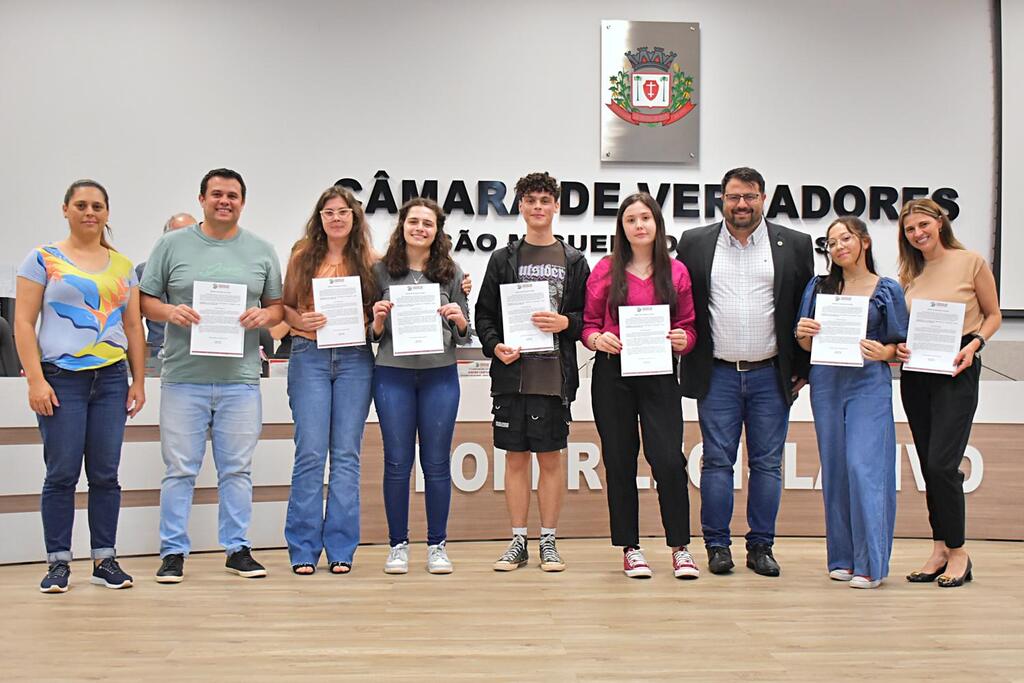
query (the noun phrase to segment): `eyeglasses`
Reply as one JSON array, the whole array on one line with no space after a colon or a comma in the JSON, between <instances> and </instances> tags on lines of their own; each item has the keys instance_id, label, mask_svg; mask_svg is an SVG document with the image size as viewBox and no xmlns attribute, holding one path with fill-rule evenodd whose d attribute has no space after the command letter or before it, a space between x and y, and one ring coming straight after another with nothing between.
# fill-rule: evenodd
<instances>
[{"instance_id":1,"label":"eyeglasses","mask_svg":"<svg viewBox=\"0 0 1024 683\"><path fill-rule=\"evenodd\" d=\"M323 219L328 220L332 220L336 217L340 219L346 218L352 215L353 211L349 208L345 208L341 209L335 210L330 209L322 210L319 212Z\"/></svg>"},{"instance_id":2,"label":"eyeglasses","mask_svg":"<svg viewBox=\"0 0 1024 683\"><path fill-rule=\"evenodd\" d=\"M723 195L723 198L727 203L734 204L738 203L741 199L750 205L760 198L760 194L750 193L746 194L729 194Z\"/></svg>"},{"instance_id":3,"label":"eyeglasses","mask_svg":"<svg viewBox=\"0 0 1024 683\"><path fill-rule=\"evenodd\" d=\"M831 251L835 249L839 246L848 247L855 241L855 237L851 234L848 233L836 239L827 240L826 245L827 249Z\"/></svg>"}]
</instances>

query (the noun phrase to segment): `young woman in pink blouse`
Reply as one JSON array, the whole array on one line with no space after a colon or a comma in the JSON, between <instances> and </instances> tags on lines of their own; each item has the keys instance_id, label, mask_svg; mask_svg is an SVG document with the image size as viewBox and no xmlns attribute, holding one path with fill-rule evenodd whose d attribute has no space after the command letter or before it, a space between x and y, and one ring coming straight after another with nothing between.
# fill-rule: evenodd
<instances>
[{"instance_id":1,"label":"young woman in pink blouse","mask_svg":"<svg viewBox=\"0 0 1024 683\"><path fill-rule=\"evenodd\" d=\"M666 331L673 351L673 368L679 356L691 352L696 340L690 277L683 263L669 257L664 221L659 205L649 194L639 193L627 197L619 207L613 253L596 264L587 284L582 341L596 353L591 385L593 413L602 444L613 545L623 547L623 571L631 578L647 578L653 574L639 546L637 463L642 434L645 455L654 477L667 544L671 549L674 576L685 579L697 579L700 573L686 547L690 541L686 461L682 450L683 432L681 397L675 373L641 376L622 376L620 358L623 347L620 337L619 306L669 305L671 329Z\"/></svg>"}]
</instances>

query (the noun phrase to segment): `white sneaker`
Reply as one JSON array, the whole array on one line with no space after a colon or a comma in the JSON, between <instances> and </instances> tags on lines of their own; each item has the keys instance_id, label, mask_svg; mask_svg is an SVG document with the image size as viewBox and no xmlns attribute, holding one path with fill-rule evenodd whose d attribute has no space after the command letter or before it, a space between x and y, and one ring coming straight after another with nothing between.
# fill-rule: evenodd
<instances>
[{"instance_id":1,"label":"white sneaker","mask_svg":"<svg viewBox=\"0 0 1024 683\"><path fill-rule=\"evenodd\" d=\"M852 571L847 569L834 569L829 572L829 578L836 581L848 581L852 580L854 576Z\"/></svg>"},{"instance_id":2,"label":"white sneaker","mask_svg":"<svg viewBox=\"0 0 1024 683\"><path fill-rule=\"evenodd\" d=\"M408 542L403 542L399 544L391 547L384 567L384 572L388 574L406 574L408 571Z\"/></svg>"},{"instance_id":3,"label":"white sneaker","mask_svg":"<svg viewBox=\"0 0 1024 683\"><path fill-rule=\"evenodd\" d=\"M849 586L852 588L867 589L873 589L878 587L882 583L882 579L875 579L873 580L869 577L859 576L853 576L850 580Z\"/></svg>"},{"instance_id":4,"label":"white sneaker","mask_svg":"<svg viewBox=\"0 0 1024 683\"><path fill-rule=\"evenodd\" d=\"M428 546L427 569L430 574L449 574L453 572L453 566L447 554L445 540L440 543Z\"/></svg>"}]
</instances>

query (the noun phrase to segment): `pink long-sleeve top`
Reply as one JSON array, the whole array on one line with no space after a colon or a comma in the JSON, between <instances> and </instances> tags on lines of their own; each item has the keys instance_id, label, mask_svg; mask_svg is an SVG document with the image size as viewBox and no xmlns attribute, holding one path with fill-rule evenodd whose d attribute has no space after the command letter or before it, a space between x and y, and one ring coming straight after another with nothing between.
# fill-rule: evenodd
<instances>
[{"instance_id":1,"label":"pink long-sleeve top","mask_svg":"<svg viewBox=\"0 0 1024 683\"><path fill-rule=\"evenodd\" d=\"M581 338L585 346L590 336L595 333L611 332L618 336L620 332L618 323L612 316L608 306L609 292L611 285L611 257L604 257L593 269L587 283L583 327ZM677 303L671 323L672 329L683 329L687 335L687 345L680 355L685 355L693 349L696 343L695 318L690 277L685 265L674 258L671 262L673 282L677 293ZM658 304L653 278L641 279L627 271L628 294L626 304L634 306Z\"/></svg>"}]
</instances>

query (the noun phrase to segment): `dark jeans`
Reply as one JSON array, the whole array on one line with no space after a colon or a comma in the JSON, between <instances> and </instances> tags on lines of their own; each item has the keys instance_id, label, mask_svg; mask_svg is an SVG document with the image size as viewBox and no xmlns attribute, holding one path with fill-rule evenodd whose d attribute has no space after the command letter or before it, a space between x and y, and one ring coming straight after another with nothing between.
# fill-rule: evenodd
<instances>
[{"instance_id":1,"label":"dark jeans","mask_svg":"<svg viewBox=\"0 0 1024 683\"><path fill-rule=\"evenodd\" d=\"M709 391L697 404L703 442L701 485L701 516L705 546L728 547L731 543L730 523L733 513L734 491L734 471L741 433L745 426L749 473L747 504L748 531L746 538L747 547L774 544L776 520L782 493L781 464L788 427L789 406L779 387L776 368L772 365L749 371L737 371L735 367L715 361L713 366Z\"/></svg>"},{"instance_id":2,"label":"dark jeans","mask_svg":"<svg viewBox=\"0 0 1024 683\"><path fill-rule=\"evenodd\" d=\"M656 485L662 522L668 546L684 546L690 542L688 489L685 457L682 452L683 424L680 389L674 375L622 377L620 357L598 352L595 361L591 386L594 418L600 436L605 470L612 542L616 546L639 546L637 474L637 463L642 435L644 455L650 465Z\"/></svg>"},{"instance_id":3,"label":"dark jeans","mask_svg":"<svg viewBox=\"0 0 1024 683\"><path fill-rule=\"evenodd\" d=\"M981 358L976 355L971 366L955 377L908 371L901 374L901 398L912 434L926 485L926 499L933 540L942 541L950 548L959 548L965 544L965 498L963 490L964 474L959 468L967 446L978 401Z\"/></svg>"},{"instance_id":4,"label":"dark jeans","mask_svg":"<svg viewBox=\"0 0 1024 683\"><path fill-rule=\"evenodd\" d=\"M71 544L75 505L75 492L84 461L89 486L88 511L92 556L96 559L115 556L115 542L121 495L118 472L127 412L126 408L128 384L126 363L122 361L97 370L68 371L50 363L42 363L44 376L55 392L60 405L54 408L53 416L37 416L43 443L43 454L46 470L40 504L48 562L72 560Z\"/></svg>"},{"instance_id":5,"label":"dark jeans","mask_svg":"<svg viewBox=\"0 0 1024 683\"><path fill-rule=\"evenodd\" d=\"M451 493L450 457L452 440L460 395L460 387L456 365L420 370L377 366L373 377L373 396L383 440L384 464L383 493L391 546L408 540L410 481L418 437L420 462L424 477L428 543L434 545L446 540Z\"/></svg>"}]
</instances>

